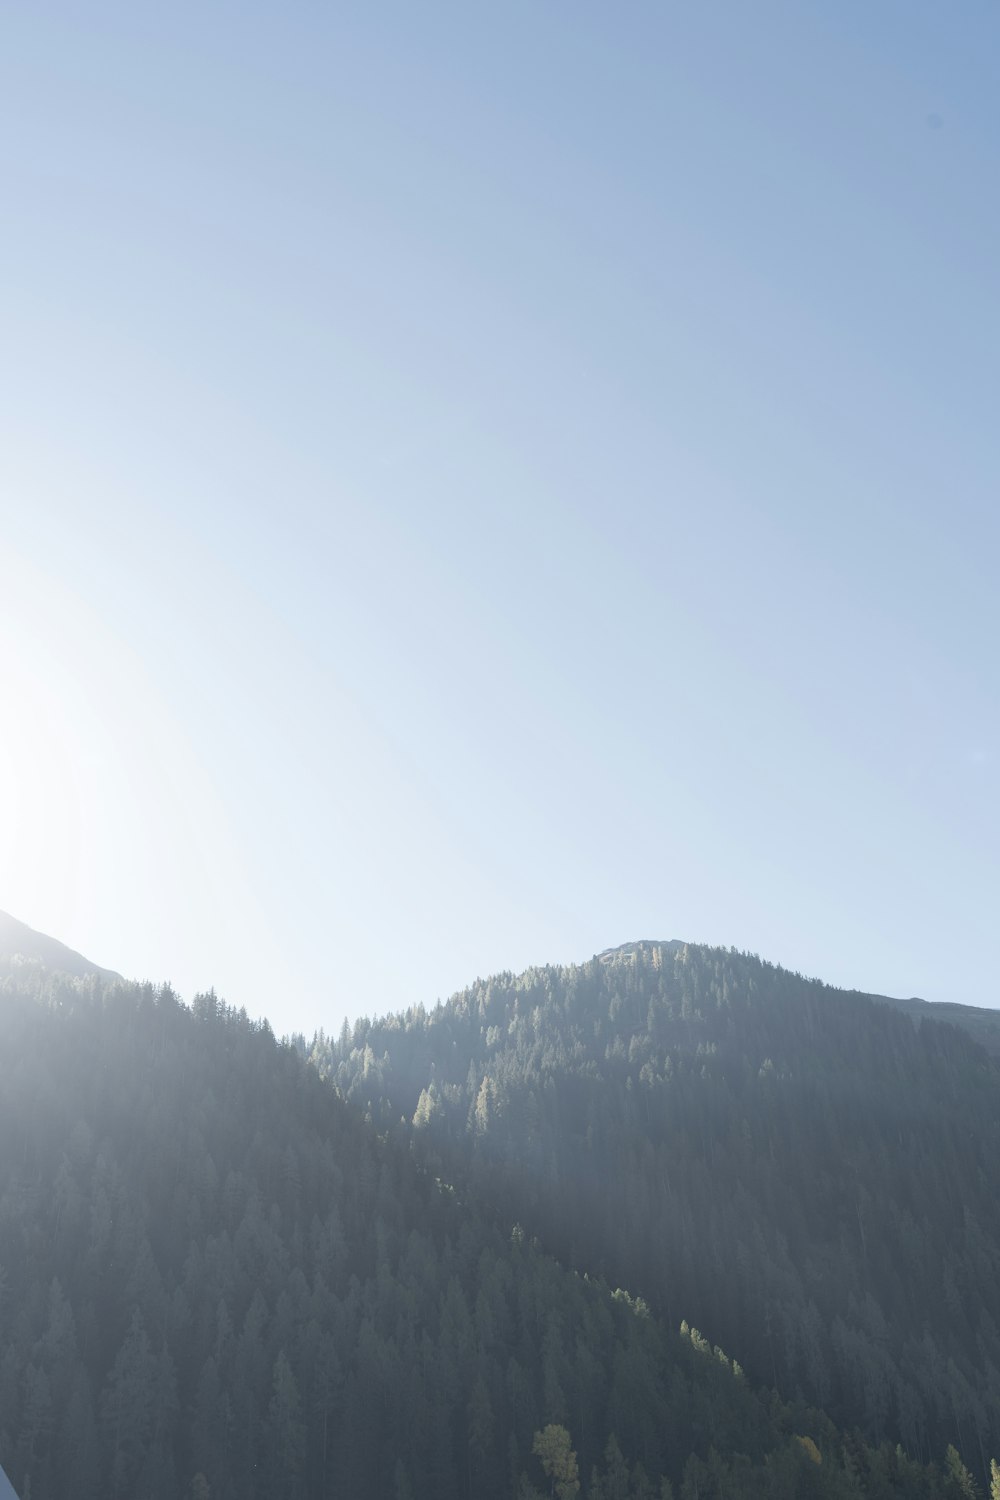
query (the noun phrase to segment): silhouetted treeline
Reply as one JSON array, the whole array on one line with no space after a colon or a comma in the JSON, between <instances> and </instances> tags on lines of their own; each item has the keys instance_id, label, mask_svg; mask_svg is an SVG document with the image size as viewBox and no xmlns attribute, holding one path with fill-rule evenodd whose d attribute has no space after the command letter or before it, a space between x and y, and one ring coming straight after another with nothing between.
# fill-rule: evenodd
<instances>
[{"instance_id":1,"label":"silhouetted treeline","mask_svg":"<svg viewBox=\"0 0 1000 1500\"><path fill-rule=\"evenodd\" d=\"M837 1423L926 1460L955 1443L985 1476L991 1454L1000 1450L1000 1078L997 1064L963 1031L927 1019L920 1024L862 995L840 992L733 951L641 943L577 967L540 969L479 982L444 1005L345 1029L338 1041L316 1037L312 1059L381 1128L411 1141L419 1159L519 1220L565 1263L635 1289L672 1322L687 1316L740 1360L753 1379L826 1409Z\"/></svg>"},{"instance_id":2,"label":"silhouetted treeline","mask_svg":"<svg viewBox=\"0 0 1000 1500\"><path fill-rule=\"evenodd\" d=\"M170 990L48 975L14 966L0 986L0 1460L25 1500L310 1500L336 1496L359 1500L497 1500L551 1490L598 1500L880 1495L957 1497L970 1477L955 1453L943 1468L916 1466L894 1449L842 1438L822 1413L761 1396L725 1355L689 1326L680 1335L633 1298L566 1270L495 1213L484 1213L413 1158L407 1144L384 1139L266 1027L204 995L188 1011Z\"/></svg>"}]
</instances>

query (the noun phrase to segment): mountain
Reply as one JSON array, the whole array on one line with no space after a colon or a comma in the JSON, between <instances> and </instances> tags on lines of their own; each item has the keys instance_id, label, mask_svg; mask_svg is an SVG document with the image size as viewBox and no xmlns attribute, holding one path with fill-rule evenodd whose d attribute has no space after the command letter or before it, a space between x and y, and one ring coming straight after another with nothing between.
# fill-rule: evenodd
<instances>
[{"instance_id":1,"label":"mountain","mask_svg":"<svg viewBox=\"0 0 1000 1500\"><path fill-rule=\"evenodd\" d=\"M951 1002L930 1002L917 997L903 998L872 994L864 997L904 1012L917 1024L926 1019L935 1020L956 1026L965 1031L995 1056L1000 1057L1000 1009L979 1007ZM687 946L681 939L631 942L604 950L595 956L598 961L606 963L619 957L629 962L629 957L658 948L662 954L675 952Z\"/></svg>"},{"instance_id":2,"label":"mountain","mask_svg":"<svg viewBox=\"0 0 1000 1500\"><path fill-rule=\"evenodd\" d=\"M0 959L8 961L26 960L42 964L49 969L79 977L94 975L112 979L121 977L110 970L100 967L57 940L35 930L6 913L0 910Z\"/></svg>"},{"instance_id":3,"label":"mountain","mask_svg":"<svg viewBox=\"0 0 1000 1500\"><path fill-rule=\"evenodd\" d=\"M907 1014L918 1024L924 1020L935 1020L958 1027L965 1031L995 1057L1000 1057L1000 1011L949 1002L930 1002L917 998L902 999L877 996L875 998Z\"/></svg>"},{"instance_id":4,"label":"mountain","mask_svg":"<svg viewBox=\"0 0 1000 1500\"><path fill-rule=\"evenodd\" d=\"M917 997L903 998L872 994L864 997L904 1012L917 1024L926 1019L937 1020L964 1030L996 1057L1000 1057L1000 1009L980 1007L951 1002L930 1002ZM663 953L672 953L687 946L682 940L672 939L626 943L603 951L595 956L598 961L606 963L616 958L623 958L657 948Z\"/></svg>"},{"instance_id":5,"label":"mountain","mask_svg":"<svg viewBox=\"0 0 1000 1500\"><path fill-rule=\"evenodd\" d=\"M919 1010L919 1023L875 997L837 990L736 951L645 941L605 952L586 964L493 976L428 1012L418 1009L344 1029L338 1041L317 1037L312 1061L380 1130L405 1143L425 1167L519 1221L565 1264L630 1288L671 1324L689 1318L740 1362L752 1379L826 1410L837 1424L926 1459L952 1445L973 1456L981 1476L1000 1447L1000 1067L966 1031Z\"/></svg>"},{"instance_id":6,"label":"mountain","mask_svg":"<svg viewBox=\"0 0 1000 1500\"><path fill-rule=\"evenodd\" d=\"M632 1291L559 1261L489 1193L446 1177L340 1097L292 1047L208 993L186 1008L169 989L58 974L26 964L0 978L0 1458L21 1494L36 1500L312 1500L348 1496L355 1500L540 1500L543 1490L570 1500L860 1499L863 1495L952 1500L971 1493L972 1477L954 1450L938 1468L837 1429L822 1412L757 1389L730 1356L689 1324L663 1318ZM500 981L492 1014L508 988L544 1016L544 978L528 986ZM614 962L594 975L638 972Z\"/></svg>"}]
</instances>

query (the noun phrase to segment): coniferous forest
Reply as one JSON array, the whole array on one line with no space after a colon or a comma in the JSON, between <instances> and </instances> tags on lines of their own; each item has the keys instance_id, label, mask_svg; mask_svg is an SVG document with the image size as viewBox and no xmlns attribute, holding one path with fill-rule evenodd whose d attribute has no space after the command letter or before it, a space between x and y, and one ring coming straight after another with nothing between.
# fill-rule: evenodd
<instances>
[{"instance_id":1,"label":"coniferous forest","mask_svg":"<svg viewBox=\"0 0 1000 1500\"><path fill-rule=\"evenodd\" d=\"M0 1461L24 1500L378 1497L728 1500L728 1496L970 1496L998 1481L998 1126L997 1064L967 1033L796 977L738 953L653 943L609 954L578 967L496 976L438 1006L287 1043L209 993L185 1007L171 991L13 961L0 974Z\"/></svg>"},{"instance_id":2,"label":"coniferous forest","mask_svg":"<svg viewBox=\"0 0 1000 1500\"><path fill-rule=\"evenodd\" d=\"M673 944L637 944L577 967L503 975L478 984L434 1011L358 1025L334 1045L321 1037L313 1049L319 1066L382 1127L411 1138L421 1159L445 1164L521 1217L565 1261L635 1287L673 1324L685 1315L738 1357L753 1379L825 1408L838 1423L927 1459L954 1442L985 1471L990 1453L1000 1450L1000 1078L996 1062L961 1029L929 1020L915 1022L886 1003L828 988L742 954Z\"/></svg>"}]
</instances>

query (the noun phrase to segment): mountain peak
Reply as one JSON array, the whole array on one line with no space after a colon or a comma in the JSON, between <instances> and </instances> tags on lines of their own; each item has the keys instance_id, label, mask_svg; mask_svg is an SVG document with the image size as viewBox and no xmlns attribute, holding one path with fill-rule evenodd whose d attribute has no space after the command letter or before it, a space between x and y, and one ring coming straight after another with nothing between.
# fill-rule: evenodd
<instances>
[{"instance_id":1,"label":"mountain peak","mask_svg":"<svg viewBox=\"0 0 1000 1500\"><path fill-rule=\"evenodd\" d=\"M122 977L114 971L101 967L57 940L32 928L5 912L0 911L0 959L20 958L39 962L48 968L79 977L94 975L115 979Z\"/></svg>"},{"instance_id":2,"label":"mountain peak","mask_svg":"<svg viewBox=\"0 0 1000 1500\"><path fill-rule=\"evenodd\" d=\"M603 950L595 956L598 961L606 964L617 960L634 961L636 956L641 953L651 953L657 950L670 953L676 952L688 946L683 940L673 939L669 940L636 940Z\"/></svg>"}]
</instances>

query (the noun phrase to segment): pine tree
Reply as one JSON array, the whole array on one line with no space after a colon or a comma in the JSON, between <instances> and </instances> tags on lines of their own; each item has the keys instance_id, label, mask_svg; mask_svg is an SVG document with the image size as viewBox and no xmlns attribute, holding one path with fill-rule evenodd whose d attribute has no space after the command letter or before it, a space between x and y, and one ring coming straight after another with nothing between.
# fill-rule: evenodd
<instances>
[{"instance_id":1,"label":"pine tree","mask_svg":"<svg viewBox=\"0 0 1000 1500\"><path fill-rule=\"evenodd\" d=\"M297 1383L283 1349L276 1358L273 1371L272 1394L268 1410L268 1440L267 1444L272 1480L271 1495L286 1500L294 1500L300 1493L305 1451L305 1430L300 1418L300 1401Z\"/></svg>"},{"instance_id":2,"label":"pine tree","mask_svg":"<svg viewBox=\"0 0 1000 1500\"><path fill-rule=\"evenodd\" d=\"M550 1424L541 1431L535 1433L532 1452L540 1461L544 1472L550 1483L550 1493L560 1500L574 1500L580 1489L577 1456L572 1449L570 1434L565 1428L557 1424Z\"/></svg>"},{"instance_id":3,"label":"pine tree","mask_svg":"<svg viewBox=\"0 0 1000 1500\"><path fill-rule=\"evenodd\" d=\"M154 1405L157 1385L157 1362L152 1353L140 1313L136 1310L133 1314L129 1330L116 1358L102 1398L102 1418L108 1462L111 1495L115 1497L134 1494L134 1485L142 1465L155 1419Z\"/></svg>"}]
</instances>

